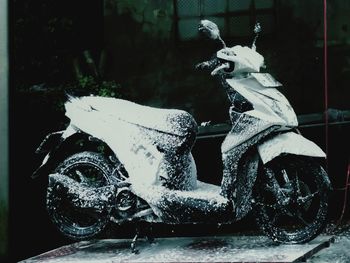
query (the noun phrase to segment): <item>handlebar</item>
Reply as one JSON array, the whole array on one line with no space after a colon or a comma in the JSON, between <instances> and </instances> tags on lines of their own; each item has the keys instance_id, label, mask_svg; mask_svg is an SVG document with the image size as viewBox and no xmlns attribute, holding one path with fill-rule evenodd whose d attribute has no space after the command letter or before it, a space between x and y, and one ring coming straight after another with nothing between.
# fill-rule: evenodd
<instances>
[{"instance_id":1,"label":"handlebar","mask_svg":"<svg viewBox=\"0 0 350 263\"><path fill-rule=\"evenodd\" d=\"M212 76L216 75L222 70L230 68L230 66L228 62L224 63L216 67L211 73Z\"/></svg>"},{"instance_id":2,"label":"handlebar","mask_svg":"<svg viewBox=\"0 0 350 263\"><path fill-rule=\"evenodd\" d=\"M226 70L232 68L232 64L240 60L235 56L235 55L233 51L227 48L223 48L217 52L215 57L213 59L199 63L194 67L197 69L207 69L211 70L211 74L212 76L217 75L223 72L224 73L228 74L228 71L224 72Z\"/></svg>"},{"instance_id":3,"label":"handlebar","mask_svg":"<svg viewBox=\"0 0 350 263\"><path fill-rule=\"evenodd\" d=\"M254 72L259 72L261 67L264 67L264 59L256 50L256 43L258 36L261 31L261 27L259 23L256 23L254 30L255 36L251 47L243 47L239 45L235 46L231 48L227 48L226 44L221 38L219 29L217 25L211 21L207 20L201 20L199 24L198 30L203 33L208 37L214 40L219 40L222 44L223 48L217 51L215 58L208 61L203 62L196 65L196 69L203 69L208 68L212 70L211 73L212 76L216 75L222 72L225 74L232 74L233 70L230 72L225 69L230 69L232 64L236 64L235 72L245 73Z\"/></svg>"}]
</instances>

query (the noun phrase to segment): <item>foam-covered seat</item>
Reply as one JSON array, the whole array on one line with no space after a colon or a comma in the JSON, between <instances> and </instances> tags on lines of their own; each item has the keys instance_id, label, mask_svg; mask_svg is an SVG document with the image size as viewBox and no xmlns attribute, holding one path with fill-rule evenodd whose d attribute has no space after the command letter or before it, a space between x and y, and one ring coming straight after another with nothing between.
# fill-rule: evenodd
<instances>
[{"instance_id":1,"label":"foam-covered seat","mask_svg":"<svg viewBox=\"0 0 350 263\"><path fill-rule=\"evenodd\" d=\"M150 129L154 129L166 133L181 136L186 136L190 133L197 132L198 129L197 124L193 117L188 113L186 111L174 109L163 109L146 106L120 99L94 96L88 96L90 97L71 98L69 102L66 103L66 109L68 112L70 104L74 104L75 108L78 105L89 111L99 111L104 114L111 116L126 122L139 125Z\"/></svg>"}]
</instances>

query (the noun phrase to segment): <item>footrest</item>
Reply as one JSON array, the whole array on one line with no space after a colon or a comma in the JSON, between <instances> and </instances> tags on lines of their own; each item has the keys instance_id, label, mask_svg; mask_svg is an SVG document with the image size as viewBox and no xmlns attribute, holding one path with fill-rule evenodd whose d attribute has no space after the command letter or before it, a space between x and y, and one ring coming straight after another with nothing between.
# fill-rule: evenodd
<instances>
[{"instance_id":1,"label":"footrest","mask_svg":"<svg viewBox=\"0 0 350 263\"><path fill-rule=\"evenodd\" d=\"M148 202L154 210L154 211L164 222L171 223L182 223L205 222L209 223L224 222L233 219L233 207L231 201L220 195L221 188L218 186L197 181L197 189L190 191L170 190L162 186L152 186L142 189L135 189L139 196Z\"/></svg>"}]
</instances>

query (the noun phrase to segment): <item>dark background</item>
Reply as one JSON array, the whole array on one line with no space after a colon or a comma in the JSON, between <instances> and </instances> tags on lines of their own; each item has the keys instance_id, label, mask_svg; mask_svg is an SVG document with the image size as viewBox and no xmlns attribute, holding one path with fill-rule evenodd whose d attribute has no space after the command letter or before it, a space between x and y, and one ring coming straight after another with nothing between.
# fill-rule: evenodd
<instances>
[{"instance_id":1,"label":"dark background","mask_svg":"<svg viewBox=\"0 0 350 263\"><path fill-rule=\"evenodd\" d=\"M45 207L45 201L47 178L30 179L30 174L41 164L41 156L34 155L35 149L47 133L64 128L68 121L64 116L63 104L66 98L65 92L77 95L93 94L119 97L152 106L183 109L193 114L198 123L210 120L214 123L228 122L228 101L216 82L205 72L195 71L193 65L207 59L220 47L218 43L197 37L184 39L176 1L139 0L133 1L120 0L92 1L45 0L29 1L19 0L10 2L10 195L9 250L11 259L18 261L70 242L59 234L49 220ZM257 41L258 50L265 58L268 71L285 85L281 90L290 101L297 114L320 113L324 112L323 0L294 1L274 0L273 25ZM349 110L350 58L350 26L347 15L350 11L350 4L345 0L335 0L328 2L329 43L329 107L340 110ZM335 188L343 187L349 158L349 124L330 125L328 138L329 174ZM199 180L219 184L221 176L220 145L224 137L198 140L193 150L198 167ZM252 217L247 217L243 222L225 226L155 226L155 234L164 236L226 234L241 231L256 231ZM325 128L321 121L318 125L301 128L304 136L314 141L325 150ZM252 33L236 35L221 28L228 45L251 45ZM133 237L133 225L124 227L112 226L103 237ZM335 220L340 216L343 200L343 191L336 190L333 197L331 219ZM251 4L247 33L251 32L252 26L259 15L255 14L255 5ZM344 116L332 116L342 121Z\"/></svg>"}]
</instances>

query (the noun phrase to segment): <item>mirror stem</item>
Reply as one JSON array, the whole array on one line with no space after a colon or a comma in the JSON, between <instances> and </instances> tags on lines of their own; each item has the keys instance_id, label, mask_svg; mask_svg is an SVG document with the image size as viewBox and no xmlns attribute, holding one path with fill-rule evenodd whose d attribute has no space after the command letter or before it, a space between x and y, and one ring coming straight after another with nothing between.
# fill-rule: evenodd
<instances>
[{"instance_id":1,"label":"mirror stem","mask_svg":"<svg viewBox=\"0 0 350 263\"><path fill-rule=\"evenodd\" d=\"M218 38L222 44L224 49L225 47L226 49L226 44L220 36Z\"/></svg>"}]
</instances>

